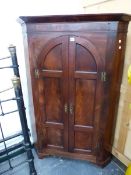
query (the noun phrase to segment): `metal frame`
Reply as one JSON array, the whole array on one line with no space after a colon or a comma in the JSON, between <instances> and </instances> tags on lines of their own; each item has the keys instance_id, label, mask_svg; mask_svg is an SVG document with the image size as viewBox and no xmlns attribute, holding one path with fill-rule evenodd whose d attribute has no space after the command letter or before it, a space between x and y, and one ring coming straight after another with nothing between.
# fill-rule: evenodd
<instances>
[{"instance_id":1,"label":"metal frame","mask_svg":"<svg viewBox=\"0 0 131 175\"><path fill-rule=\"evenodd\" d=\"M23 96L20 79L19 68L18 61L17 63L16 47L12 45L10 45L9 48L8 47L11 56L3 58L0 59L1 60L7 59L11 59L12 61L12 66L0 67L0 69L11 68L12 68L14 73L14 77L12 79L13 86L15 94L15 97L1 101L0 100L0 104L1 112L0 117L8 114L13 113L18 111L22 128L22 133L18 133L14 135L7 138L4 137L4 136L3 130L0 122L0 129L2 136L2 140L1 138L0 143L4 142L4 148L5 146L4 152L0 154L3 155L4 153L7 155L7 159L9 164L9 169L3 172L0 172L0 174L2 174L14 168L11 163L11 159L9 155L10 150L12 150L12 149L7 147L6 142L8 140L12 139L21 135L23 135L23 140L24 140L21 146L24 148L27 153L27 160L15 166L16 167L24 163L28 162L30 170L30 175L37 175L34 164L34 158L32 152L32 147L29 135L29 130L28 128L26 116L24 103ZM9 101L11 101L12 100L16 100L18 109L5 113L3 112L2 103ZM0 92L1 93L2 93L11 89L13 88L9 88ZM19 146L17 145L16 147L18 148Z\"/></svg>"}]
</instances>

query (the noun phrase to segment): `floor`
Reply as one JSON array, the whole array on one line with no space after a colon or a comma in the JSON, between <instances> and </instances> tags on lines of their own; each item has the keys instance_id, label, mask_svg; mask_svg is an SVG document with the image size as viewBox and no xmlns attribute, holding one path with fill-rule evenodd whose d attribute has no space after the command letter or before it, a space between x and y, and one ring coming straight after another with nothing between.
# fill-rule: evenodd
<instances>
[{"instance_id":1,"label":"floor","mask_svg":"<svg viewBox=\"0 0 131 175\"><path fill-rule=\"evenodd\" d=\"M120 167L113 161L110 163L104 168L103 169L93 164L86 161L75 160L58 157L53 156L44 158L45 159L38 159L37 155L36 154L34 150L33 153L35 158L34 161L35 161L35 165L37 172L38 175L123 175L125 174L121 167ZM6 175L29 175L29 169L28 164L23 164L3 174ZM17 165L18 164L26 159L26 155L25 153L18 156L11 161L13 165ZM9 163L5 162L1 164L0 165L0 172L7 169L8 168L8 164Z\"/></svg>"}]
</instances>

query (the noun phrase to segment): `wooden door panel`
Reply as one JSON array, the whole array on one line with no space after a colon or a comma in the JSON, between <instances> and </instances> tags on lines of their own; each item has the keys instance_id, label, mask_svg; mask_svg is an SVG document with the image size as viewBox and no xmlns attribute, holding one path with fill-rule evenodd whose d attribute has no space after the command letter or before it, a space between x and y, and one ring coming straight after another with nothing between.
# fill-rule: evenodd
<instances>
[{"instance_id":1,"label":"wooden door panel","mask_svg":"<svg viewBox=\"0 0 131 175\"><path fill-rule=\"evenodd\" d=\"M76 49L75 64L75 70L78 71L87 71L85 72L89 71L88 72L92 71L96 72L97 68L97 66L95 60L93 56L89 51L89 50L81 45L76 43Z\"/></svg>"},{"instance_id":2,"label":"wooden door panel","mask_svg":"<svg viewBox=\"0 0 131 175\"><path fill-rule=\"evenodd\" d=\"M47 130L47 147L50 148L63 148L64 142L64 135L63 130L58 128L48 127Z\"/></svg>"},{"instance_id":3,"label":"wooden door panel","mask_svg":"<svg viewBox=\"0 0 131 175\"><path fill-rule=\"evenodd\" d=\"M43 69L48 70L62 70L62 45L60 44L58 45L53 48L47 53L46 58L44 61Z\"/></svg>"},{"instance_id":4,"label":"wooden door panel","mask_svg":"<svg viewBox=\"0 0 131 175\"><path fill-rule=\"evenodd\" d=\"M63 149L68 150L68 115L66 111L64 109L65 104L67 103L68 93L68 89L67 87L68 85L66 81L68 78L68 47L67 43L68 43L67 37L57 37L48 42L44 47L39 57L38 61L39 80L38 78L39 96L39 106L40 120L38 120L44 124L42 124L43 130L46 130L45 134L43 133L44 134L46 139L44 141L44 148Z\"/></svg>"},{"instance_id":5,"label":"wooden door panel","mask_svg":"<svg viewBox=\"0 0 131 175\"><path fill-rule=\"evenodd\" d=\"M44 94L45 104L44 106L45 110L46 122L54 122L63 123L63 110L62 93L62 80L59 78L44 78L44 88L45 90L43 96Z\"/></svg>"},{"instance_id":6,"label":"wooden door panel","mask_svg":"<svg viewBox=\"0 0 131 175\"><path fill-rule=\"evenodd\" d=\"M84 152L91 153L92 151L93 136L93 133L91 132L85 132L75 131L75 137L74 135L75 139L75 143L74 152L79 152L83 153Z\"/></svg>"},{"instance_id":7,"label":"wooden door panel","mask_svg":"<svg viewBox=\"0 0 131 175\"><path fill-rule=\"evenodd\" d=\"M76 100L75 98L75 125L92 126L93 126L94 118L94 108L95 100L96 84L96 80L79 79L76 79L75 87L76 89L75 94L76 92L75 96Z\"/></svg>"}]
</instances>

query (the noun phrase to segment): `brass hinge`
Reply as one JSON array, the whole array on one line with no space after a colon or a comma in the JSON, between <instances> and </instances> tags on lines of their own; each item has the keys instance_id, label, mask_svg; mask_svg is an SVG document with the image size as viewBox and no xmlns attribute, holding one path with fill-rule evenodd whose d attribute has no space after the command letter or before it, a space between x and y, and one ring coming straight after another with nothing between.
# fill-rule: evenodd
<instances>
[{"instance_id":1,"label":"brass hinge","mask_svg":"<svg viewBox=\"0 0 131 175\"><path fill-rule=\"evenodd\" d=\"M107 79L107 73L105 72L101 72L101 81L105 82Z\"/></svg>"},{"instance_id":2,"label":"brass hinge","mask_svg":"<svg viewBox=\"0 0 131 175\"><path fill-rule=\"evenodd\" d=\"M66 103L64 106L65 113L69 112L68 111L68 105Z\"/></svg>"},{"instance_id":3,"label":"brass hinge","mask_svg":"<svg viewBox=\"0 0 131 175\"><path fill-rule=\"evenodd\" d=\"M35 69L35 78L39 78L39 70L37 69Z\"/></svg>"}]
</instances>

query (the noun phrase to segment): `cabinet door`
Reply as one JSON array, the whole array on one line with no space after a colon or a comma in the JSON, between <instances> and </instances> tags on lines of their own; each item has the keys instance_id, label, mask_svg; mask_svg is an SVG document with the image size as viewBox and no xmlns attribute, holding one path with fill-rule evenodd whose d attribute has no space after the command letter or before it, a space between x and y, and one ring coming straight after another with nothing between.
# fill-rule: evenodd
<instances>
[{"instance_id":1,"label":"cabinet door","mask_svg":"<svg viewBox=\"0 0 131 175\"><path fill-rule=\"evenodd\" d=\"M91 42L86 39L79 37L70 36L69 41L69 110L69 147L69 151L72 152L84 153L91 154L95 154L95 150L97 146L98 139L99 125L99 121L101 109L102 99L102 84L100 80L100 74L103 69L103 62L98 53L96 48Z\"/></svg>"},{"instance_id":2,"label":"cabinet door","mask_svg":"<svg viewBox=\"0 0 131 175\"><path fill-rule=\"evenodd\" d=\"M37 80L39 97L38 112L39 114L37 118L37 122L38 140L41 143L39 144L42 149L44 148L48 148L64 150L68 150L68 113L67 109L68 87L67 81L68 77L68 39L65 35L64 37L58 37L51 40L46 44L39 56L38 61L37 68L39 73L39 77Z\"/></svg>"}]
</instances>

